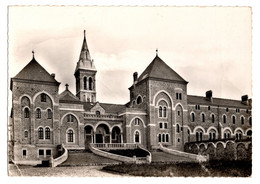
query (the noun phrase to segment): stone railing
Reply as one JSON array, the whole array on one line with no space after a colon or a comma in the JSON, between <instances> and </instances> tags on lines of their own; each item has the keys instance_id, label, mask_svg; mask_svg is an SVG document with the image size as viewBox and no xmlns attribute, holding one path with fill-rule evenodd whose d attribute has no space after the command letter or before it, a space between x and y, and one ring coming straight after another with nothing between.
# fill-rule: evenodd
<instances>
[{"instance_id":1,"label":"stone railing","mask_svg":"<svg viewBox=\"0 0 260 184\"><path fill-rule=\"evenodd\" d=\"M194 159L195 161L204 162L208 161L209 159L209 157L208 156L198 155L190 153L180 151L171 149L164 147L160 144L159 147L162 151L170 154L184 157Z\"/></svg>"},{"instance_id":2,"label":"stone railing","mask_svg":"<svg viewBox=\"0 0 260 184\"><path fill-rule=\"evenodd\" d=\"M136 163L136 157L129 157L118 155L111 153L98 149L95 145L96 144L89 144L89 147L92 152L97 155L111 159L116 160L121 162L132 163Z\"/></svg>"},{"instance_id":3,"label":"stone railing","mask_svg":"<svg viewBox=\"0 0 260 184\"><path fill-rule=\"evenodd\" d=\"M126 149L134 149L138 148L138 145L133 143L91 143L93 144L89 144L93 147L103 150L111 150Z\"/></svg>"},{"instance_id":4,"label":"stone railing","mask_svg":"<svg viewBox=\"0 0 260 184\"><path fill-rule=\"evenodd\" d=\"M62 155L56 158L55 159L51 158L51 166L54 167L55 167L60 164L66 161L68 157L68 151L64 146L62 143L61 148L63 151Z\"/></svg>"},{"instance_id":5,"label":"stone railing","mask_svg":"<svg viewBox=\"0 0 260 184\"><path fill-rule=\"evenodd\" d=\"M139 145L137 145L138 147L139 148L149 153L150 154L145 157L139 157L136 159L139 160L140 159L143 164L144 158L145 158L145 163L151 163L152 159L152 157L151 152L146 149L143 147Z\"/></svg>"},{"instance_id":6,"label":"stone railing","mask_svg":"<svg viewBox=\"0 0 260 184\"><path fill-rule=\"evenodd\" d=\"M84 113L84 118L89 119L101 119L116 120L122 120L122 117L115 115L108 115L110 114L106 115L102 115L90 114Z\"/></svg>"}]
</instances>

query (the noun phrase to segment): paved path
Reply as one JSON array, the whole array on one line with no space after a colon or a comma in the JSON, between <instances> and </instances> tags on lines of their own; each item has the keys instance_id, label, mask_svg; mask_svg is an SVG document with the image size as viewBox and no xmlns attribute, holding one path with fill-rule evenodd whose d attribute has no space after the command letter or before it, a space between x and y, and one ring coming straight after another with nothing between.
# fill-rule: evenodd
<instances>
[{"instance_id":1,"label":"paved path","mask_svg":"<svg viewBox=\"0 0 260 184\"><path fill-rule=\"evenodd\" d=\"M72 166L64 167L57 167L53 168L49 167L43 167L23 166L19 166L20 172L20 174L18 170L13 164L9 164L9 176L41 176L54 177L65 177L63 176L70 177L76 177L74 176L81 177L125 177L123 176L129 177L129 175L124 175L116 173L108 173L101 170L103 166L86 166L70 167Z\"/></svg>"},{"instance_id":2,"label":"paved path","mask_svg":"<svg viewBox=\"0 0 260 184\"><path fill-rule=\"evenodd\" d=\"M78 152L72 153L74 152L69 152L69 156L67 160L68 161L66 161L60 165L59 166L59 167L66 166L83 166L100 165L117 164L120 162L111 159L99 156L94 154L95 153L83 152Z\"/></svg>"},{"instance_id":3,"label":"paved path","mask_svg":"<svg viewBox=\"0 0 260 184\"><path fill-rule=\"evenodd\" d=\"M192 159L180 156L173 155L163 152L151 152L152 156L152 162L182 162L193 161L194 163L194 160Z\"/></svg>"}]
</instances>

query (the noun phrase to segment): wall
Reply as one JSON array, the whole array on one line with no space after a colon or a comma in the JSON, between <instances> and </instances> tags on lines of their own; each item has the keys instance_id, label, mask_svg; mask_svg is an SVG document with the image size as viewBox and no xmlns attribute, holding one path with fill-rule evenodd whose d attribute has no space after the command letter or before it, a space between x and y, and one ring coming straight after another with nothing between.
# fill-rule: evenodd
<instances>
[{"instance_id":1,"label":"wall","mask_svg":"<svg viewBox=\"0 0 260 184\"><path fill-rule=\"evenodd\" d=\"M233 141L228 141L209 142L195 143L186 143L185 146L185 151L189 153L204 155L209 155L209 159L212 160L252 160L252 143L250 140L246 141Z\"/></svg>"}]
</instances>

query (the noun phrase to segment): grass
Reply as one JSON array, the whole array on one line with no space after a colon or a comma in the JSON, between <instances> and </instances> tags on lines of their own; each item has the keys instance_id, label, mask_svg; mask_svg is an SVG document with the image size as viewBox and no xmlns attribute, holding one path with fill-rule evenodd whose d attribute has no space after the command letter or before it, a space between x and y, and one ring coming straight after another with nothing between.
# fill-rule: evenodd
<instances>
[{"instance_id":1,"label":"grass","mask_svg":"<svg viewBox=\"0 0 260 184\"><path fill-rule=\"evenodd\" d=\"M252 166L251 161L212 161L210 162L201 164L197 163L191 163L187 162L167 164L144 164L140 165L132 164L123 164L111 166L106 166L102 169L109 172L127 174L135 176L154 177L200 177L250 177L252 170Z\"/></svg>"}]
</instances>

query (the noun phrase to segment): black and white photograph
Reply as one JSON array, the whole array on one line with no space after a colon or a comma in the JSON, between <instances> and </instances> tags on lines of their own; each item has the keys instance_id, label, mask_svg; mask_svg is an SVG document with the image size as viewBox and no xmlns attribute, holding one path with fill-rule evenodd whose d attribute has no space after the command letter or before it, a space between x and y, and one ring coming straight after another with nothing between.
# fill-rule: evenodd
<instances>
[{"instance_id":1,"label":"black and white photograph","mask_svg":"<svg viewBox=\"0 0 260 184\"><path fill-rule=\"evenodd\" d=\"M252 142L253 138L252 117L253 108L252 75L252 8L248 6L91 6L13 6L8 6L8 40L7 119L7 168L9 177L121 177L163 178L196 177L233 177L252 178Z\"/></svg>"}]
</instances>

